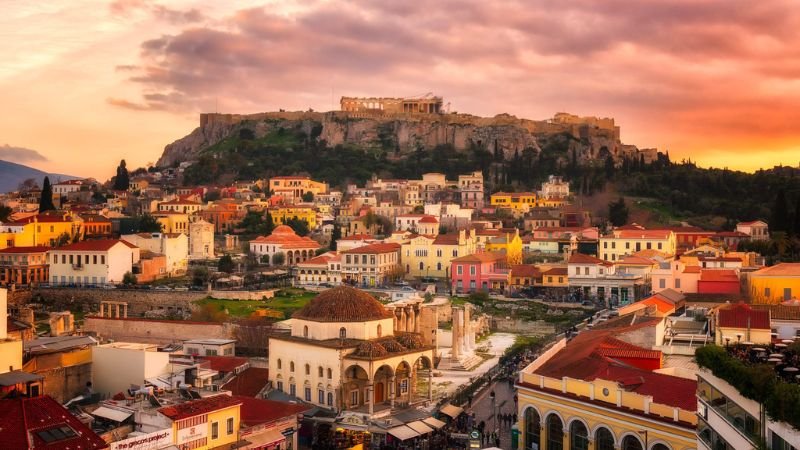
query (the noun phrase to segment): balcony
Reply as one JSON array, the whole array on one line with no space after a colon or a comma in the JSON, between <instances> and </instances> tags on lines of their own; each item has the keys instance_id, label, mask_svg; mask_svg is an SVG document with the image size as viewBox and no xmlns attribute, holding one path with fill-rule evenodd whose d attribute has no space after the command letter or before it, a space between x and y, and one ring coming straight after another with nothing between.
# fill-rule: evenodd
<instances>
[{"instance_id":1,"label":"balcony","mask_svg":"<svg viewBox=\"0 0 800 450\"><path fill-rule=\"evenodd\" d=\"M81 271L83 270L85 266L82 264L72 264L72 269L76 271Z\"/></svg>"}]
</instances>

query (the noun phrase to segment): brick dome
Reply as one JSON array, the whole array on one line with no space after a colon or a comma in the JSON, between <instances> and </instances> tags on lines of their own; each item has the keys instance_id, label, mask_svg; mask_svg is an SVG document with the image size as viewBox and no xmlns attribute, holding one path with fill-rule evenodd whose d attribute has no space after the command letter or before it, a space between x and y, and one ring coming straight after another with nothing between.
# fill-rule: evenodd
<instances>
[{"instance_id":1,"label":"brick dome","mask_svg":"<svg viewBox=\"0 0 800 450\"><path fill-rule=\"evenodd\" d=\"M370 295L363 291L347 286L339 286L320 293L302 308L293 314L292 318L321 322L362 322L392 318L391 313L386 310L383 305Z\"/></svg>"}]
</instances>

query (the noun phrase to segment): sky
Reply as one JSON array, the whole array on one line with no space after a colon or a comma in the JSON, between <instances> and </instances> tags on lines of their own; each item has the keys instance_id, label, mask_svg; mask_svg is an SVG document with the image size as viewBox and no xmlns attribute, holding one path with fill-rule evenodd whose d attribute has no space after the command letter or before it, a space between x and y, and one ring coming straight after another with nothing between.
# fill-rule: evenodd
<instances>
[{"instance_id":1,"label":"sky","mask_svg":"<svg viewBox=\"0 0 800 450\"><path fill-rule=\"evenodd\" d=\"M702 165L745 170L800 163L800 5L794 0L745 1L733 0L535 0L340 1L150 0L4 0L0 24L0 103L5 111L0 118L0 158L54 172L108 179L121 158L132 168L156 162L164 146L197 128L200 112L250 113L277 110L336 110L340 96L415 96L431 92L444 97L453 111L484 116L506 113L530 119L547 119L557 112L616 118L625 143L668 150L673 161L688 158Z\"/></svg>"}]
</instances>

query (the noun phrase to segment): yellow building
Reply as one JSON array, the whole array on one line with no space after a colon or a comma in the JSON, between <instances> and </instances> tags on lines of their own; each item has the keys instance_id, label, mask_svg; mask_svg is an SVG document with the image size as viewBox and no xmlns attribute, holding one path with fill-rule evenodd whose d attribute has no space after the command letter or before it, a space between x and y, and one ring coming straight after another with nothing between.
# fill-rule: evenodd
<instances>
[{"instance_id":1,"label":"yellow building","mask_svg":"<svg viewBox=\"0 0 800 450\"><path fill-rule=\"evenodd\" d=\"M402 241L401 262L407 278L424 277L444 278L449 279L449 273L452 259L474 253L476 248L476 239L474 229L468 233L464 230L460 230L458 234L453 233L435 236L423 235L417 235Z\"/></svg>"},{"instance_id":2,"label":"yellow building","mask_svg":"<svg viewBox=\"0 0 800 450\"><path fill-rule=\"evenodd\" d=\"M629 256L644 250L655 250L666 256L675 255L676 251L676 240L675 233L670 230L622 229L624 230L615 230L612 235L600 237L598 251L598 255L602 260L615 262L624 259L625 256Z\"/></svg>"},{"instance_id":3,"label":"yellow building","mask_svg":"<svg viewBox=\"0 0 800 450\"><path fill-rule=\"evenodd\" d=\"M8 222L0 225L0 249L11 247L54 246L62 235L67 235L70 242L75 239L81 239L83 235L82 218L66 213L47 213L32 216L16 222Z\"/></svg>"},{"instance_id":4,"label":"yellow building","mask_svg":"<svg viewBox=\"0 0 800 450\"><path fill-rule=\"evenodd\" d=\"M189 234L189 225L190 223L189 214L177 212L162 212L158 213L154 213L153 215L157 222L161 224L163 233L180 233Z\"/></svg>"},{"instance_id":5,"label":"yellow building","mask_svg":"<svg viewBox=\"0 0 800 450\"><path fill-rule=\"evenodd\" d=\"M530 192L520 192L514 193L498 192L490 195L490 204L497 208L503 208L510 209L516 215L524 214L537 205L537 198L536 193Z\"/></svg>"},{"instance_id":6,"label":"yellow building","mask_svg":"<svg viewBox=\"0 0 800 450\"><path fill-rule=\"evenodd\" d=\"M488 252L493 252L502 251L506 253L507 257L507 263L511 265L514 264L521 264L523 259L522 255L523 251L523 242L519 235L519 231L515 229L514 233L505 233L488 240L485 245L485 250Z\"/></svg>"},{"instance_id":7,"label":"yellow building","mask_svg":"<svg viewBox=\"0 0 800 450\"><path fill-rule=\"evenodd\" d=\"M276 226L284 224L291 219L296 218L307 222L310 230L316 229L317 225L317 214L314 208L307 206L277 206L269 209L269 212L272 217L273 222Z\"/></svg>"},{"instance_id":8,"label":"yellow building","mask_svg":"<svg viewBox=\"0 0 800 450\"><path fill-rule=\"evenodd\" d=\"M733 305L724 305L717 310L715 324L715 344L722 346L744 342L749 342L759 345L770 345L772 341L772 327L770 315L770 311L760 309L756 310L745 304L735 304Z\"/></svg>"},{"instance_id":9,"label":"yellow building","mask_svg":"<svg viewBox=\"0 0 800 450\"><path fill-rule=\"evenodd\" d=\"M172 421L172 431L174 442L179 448L203 449L226 448L238 441L240 425L240 408L242 401L228 395L221 394L161 408L157 411Z\"/></svg>"},{"instance_id":10,"label":"yellow building","mask_svg":"<svg viewBox=\"0 0 800 450\"><path fill-rule=\"evenodd\" d=\"M327 183L318 182L310 179L309 177L297 176L281 176L269 179L269 189L276 195L282 196L284 200L287 204L297 203L302 201L302 196L308 192L312 193L315 197L320 194L324 194L328 192L328 187Z\"/></svg>"},{"instance_id":11,"label":"yellow building","mask_svg":"<svg viewBox=\"0 0 800 450\"><path fill-rule=\"evenodd\" d=\"M549 287L568 287L568 272L567 267L554 267L549 269L542 271L542 286Z\"/></svg>"},{"instance_id":12,"label":"yellow building","mask_svg":"<svg viewBox=\"0 0 800 450\"><path fill-rule=\"evenodd\" d=\"M763 268L750 274L749 290L751 299L754 304L778 304L787 300L800 298L800 263L780 263L773 266Z\"/></svg>"},{"instance_id":13,"label":"yellow building","mask_svg":"<svg viewBox=\"0 0 800 450\"><path fill-rule=\"evenodd\" d=\"M685 378L656 372L662 368L662 352L632 344L642 340L648 329L661 322L660 318L632 321L630 316L616 320L612 327L584 331L570 341L563 340L552 347L521 372L518 382L518 411L521 449L650 450L684 450L697 448L695 431L697 423L696 404L697 379L688 374Z\"/></svg>"}]
</instances>

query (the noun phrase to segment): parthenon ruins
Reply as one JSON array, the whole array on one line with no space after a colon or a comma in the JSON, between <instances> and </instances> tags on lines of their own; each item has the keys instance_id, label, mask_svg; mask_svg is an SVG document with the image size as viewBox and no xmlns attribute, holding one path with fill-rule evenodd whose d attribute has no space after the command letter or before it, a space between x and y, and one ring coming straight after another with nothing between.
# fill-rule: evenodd
<instances>
[{"instance_id":1,"label":"parthenon ruins","mask_svg":"<svg viewBox=\"0 0 800 450\"><path fill-rule=\"evenodd\" d=\"M442 112L443 98L427 94L423 96L410 98L367 97L342 97L340 103L342 111L351 112L372 112L395 113L430 114L437 114Z\"/></svg>"}]
</instances>

